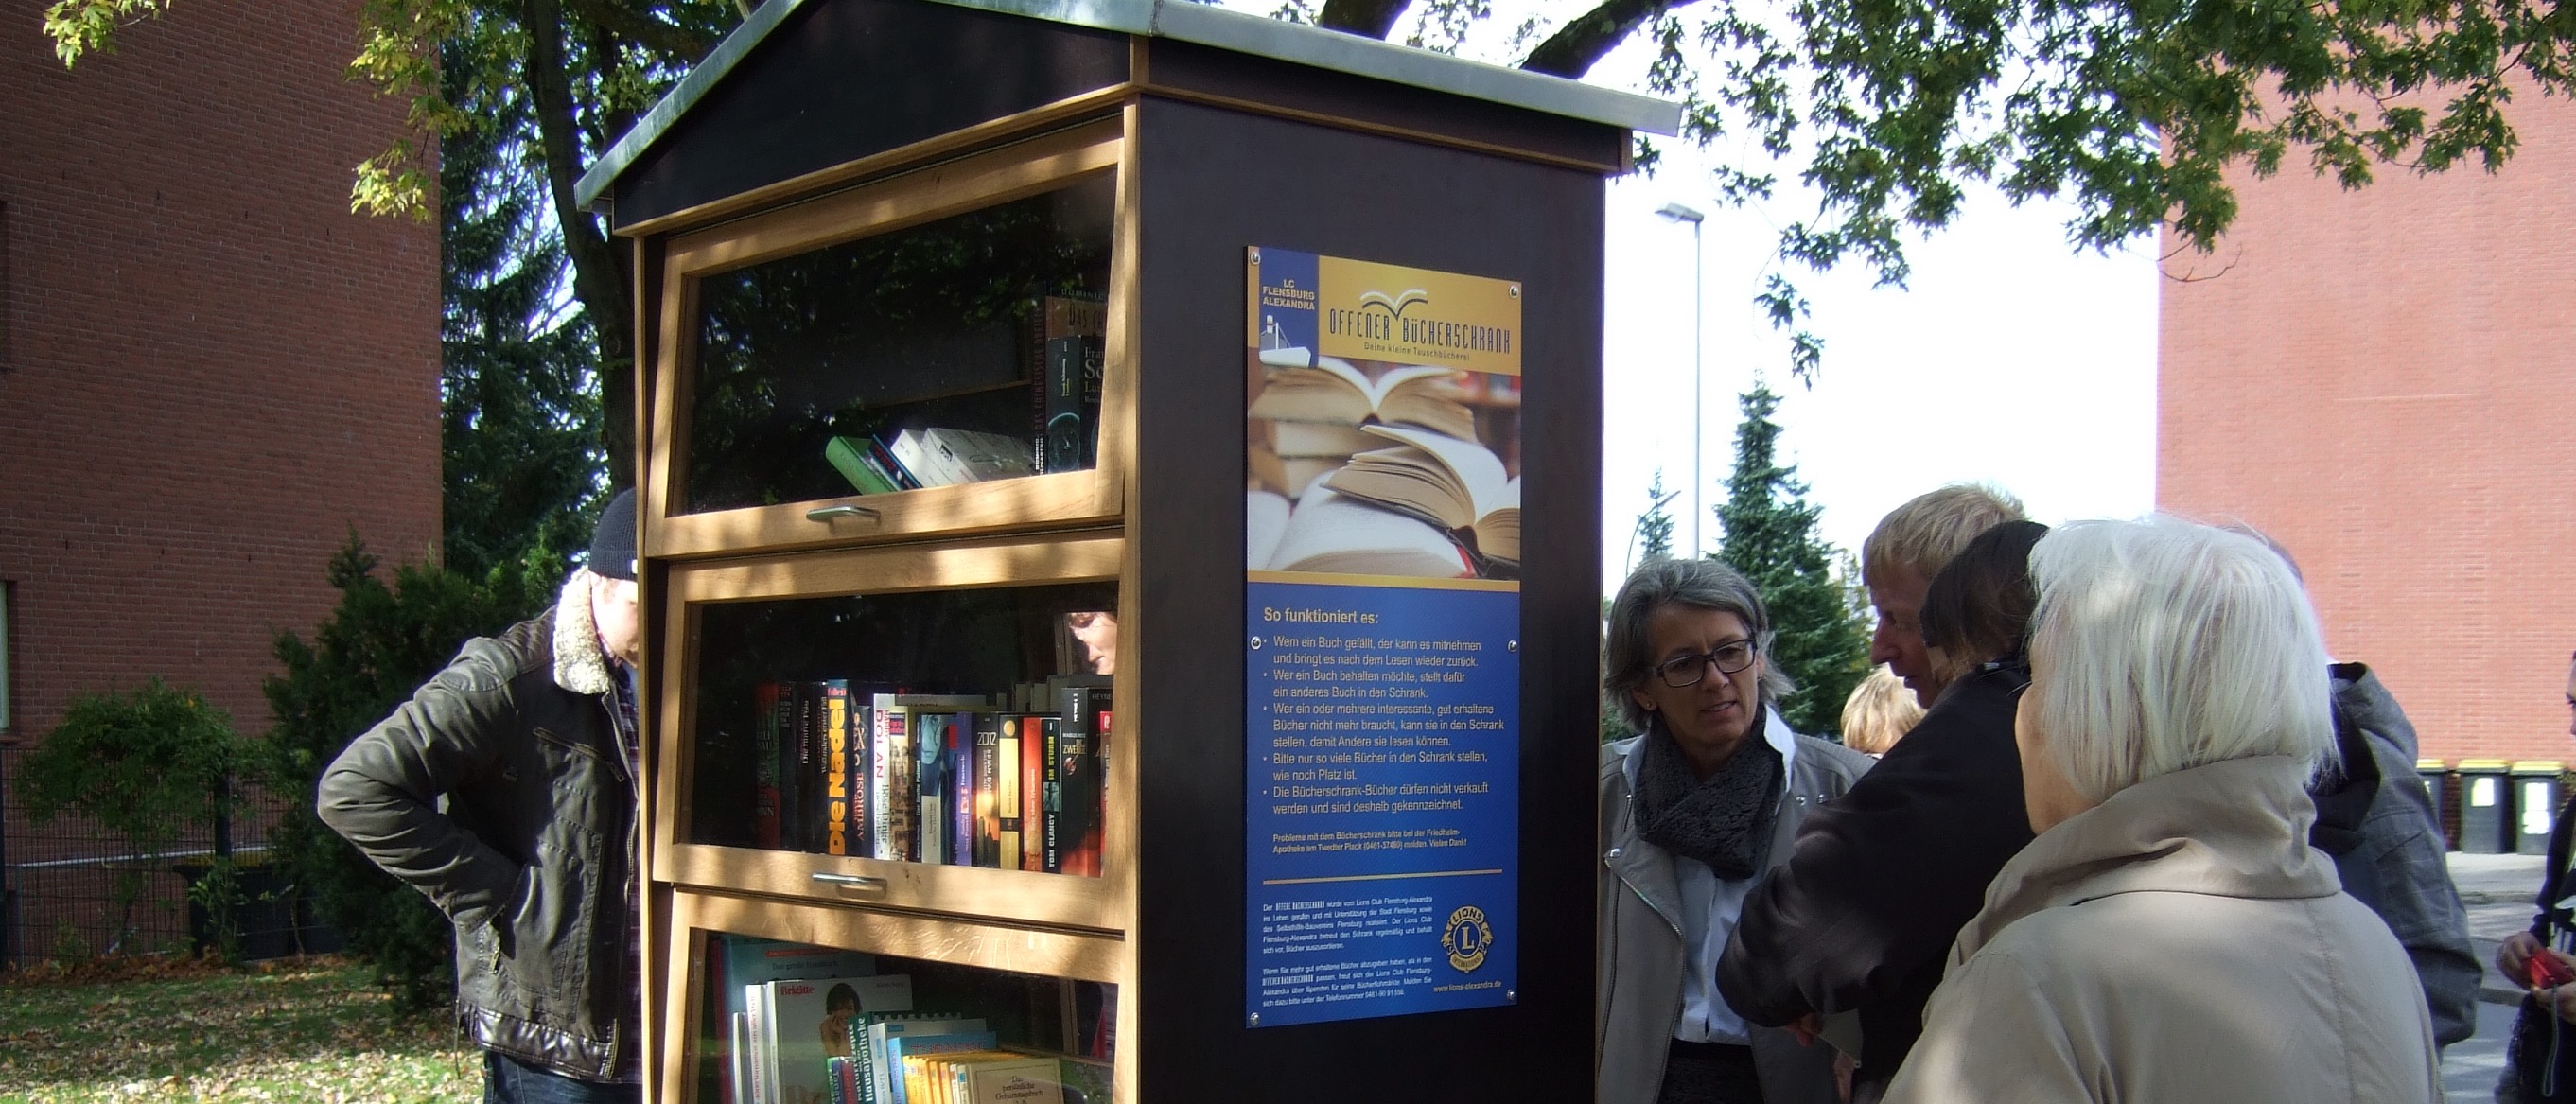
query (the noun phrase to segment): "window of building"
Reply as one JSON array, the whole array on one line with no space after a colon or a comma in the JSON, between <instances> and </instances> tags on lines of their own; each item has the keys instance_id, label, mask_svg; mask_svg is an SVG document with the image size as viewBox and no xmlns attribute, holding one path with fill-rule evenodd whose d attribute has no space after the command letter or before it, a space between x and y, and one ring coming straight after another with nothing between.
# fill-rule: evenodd
<instances>
[{"instance_id":1,"label":"window of building","mask_svg":"<svg viewBox=\"0 0 2576 1104\"><path fill-rule=\"evenodd\" d=\"M13 734L10 705L11 699L11 654L10 649L12 608L14 600L14 584L0 580L0 738Z\"/></svg>"}]
</instances>

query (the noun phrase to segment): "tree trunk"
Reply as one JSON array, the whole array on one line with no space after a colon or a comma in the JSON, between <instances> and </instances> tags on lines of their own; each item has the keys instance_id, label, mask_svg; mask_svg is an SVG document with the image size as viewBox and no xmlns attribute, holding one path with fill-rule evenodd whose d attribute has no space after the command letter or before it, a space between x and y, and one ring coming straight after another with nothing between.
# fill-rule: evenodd
<instances>
[{"instance_id":1,"label":"tree trunk","mask_svg":"<svg viewBox=\"0 0 2576 1104\"><path fill-rule=\"evenodd\" d=\"M1389 34L1395 22L1409 5L1410 0L1327 0L1317 17L1317 25L1322 28L1361 35L1382 40Z\"/></svg>"},{"instance_id":2,"label":"tree trunk","mask_svg":"<svg viewBox=\"0 0 2576 1104\"><path fill-rule=\"evenodd\" d=\"M693 66L713 48L714 42L657 19L644 12L634 10L622 0L563 0L575 17L604 32L631 40L649 50L662 54L682 67Z\"/></svg>"},{"instance_id":3,"label":"tree trunk","mask_svg":"<svg viewBox=\"0 0 2576 1104\"><path fill-rule=\"evenodd\" d=\"M1519 65L1526 70L1577 80L1621 42L1671 7L1671 0L1604 0L1597 7L1571 21L1534 49Z\"/></svg>"},{"instance_id":4,"label":"tree trunk","mask_svg":"<svg viewBox=\"0 0 2576 1104\"><path fill-rule=\"evenodd\" d=\"M574 193L581 166L581 153L565 48L565 29L559 0L522 0L522 25L528 36L526 82L539 132L544 167L566 254L574 268L574 292L589 318L599 347L598 370L602 406L601 439L612 486L632 486L634 433L632 319L627 268L623 255L607 237L597 220L578 209Z\"/></svg>"}]
</instances>

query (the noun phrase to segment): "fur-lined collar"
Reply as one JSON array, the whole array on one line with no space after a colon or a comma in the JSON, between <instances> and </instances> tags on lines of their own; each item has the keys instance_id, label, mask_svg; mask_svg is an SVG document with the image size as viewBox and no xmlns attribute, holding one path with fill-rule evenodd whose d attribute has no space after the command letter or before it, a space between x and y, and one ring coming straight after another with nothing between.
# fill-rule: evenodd
<instances>
[{"instance_id":1,"label":"fur-lined collar","mask_svg":"<svg viewBox=\"0 0 2576 1104\"><path fill-rule=\"evenodd\" d=\"M601 650L592 607L588 570L576 571L562 588L556 608L553 645L554 661L553 679L560 687L575 693L594 696L610 693L614 687L607 660Z\"/></svg>"}]
</instances>

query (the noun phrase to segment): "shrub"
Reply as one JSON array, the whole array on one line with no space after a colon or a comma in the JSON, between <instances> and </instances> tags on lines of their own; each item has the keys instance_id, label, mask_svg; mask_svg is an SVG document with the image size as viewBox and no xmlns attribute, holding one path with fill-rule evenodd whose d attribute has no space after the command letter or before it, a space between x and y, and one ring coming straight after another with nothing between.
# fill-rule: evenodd
<instances>
[{"instance_id":1,"label":"shrub","mask_svg":"<svg viewBox=\"0 0 2576 1104\"><path fill-rule=\"evenodd\" d=\"M67 811L86 817L117 841L130 860L117 871L111 900L117 914L115 950L130 927L132 908L142 891L147 859L171 848L188 829L211 826L232 804L228 779L242 761L244 750L227 715L194 691L170 687L156 676L130 695L111 692L80 696L70 703L61 722L22 761L16 793L32 822L42 824Z\"/></svg>"}]
</instances>

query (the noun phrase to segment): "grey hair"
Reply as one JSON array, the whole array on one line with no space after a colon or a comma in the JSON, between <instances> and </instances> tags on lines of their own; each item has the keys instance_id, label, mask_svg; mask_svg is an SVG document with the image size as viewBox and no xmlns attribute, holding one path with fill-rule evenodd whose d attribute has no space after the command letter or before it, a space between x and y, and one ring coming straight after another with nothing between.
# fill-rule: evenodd
<instances>
[{"instance_id":1,"label":"grey hair","mask_svg":"<svg viewBox=\"0 0 2576 1104\"><path fill-rule=\"evenodd\" d=\"M2149 778L2228 759L2283 755L2313 767L2331 761L2334 753L2327 654L2313 609L2287 563L2262 543L2240 534L2157 515L2140 522L2077 522L2050 531L2032 550L2029 567L2039 595L2033 651L2039 674L2029 688L2030 706L2051 757L2083 796L2098 801Z\"/></svg>"},{"instance_id":2,"label":"grey hair","mask_svg":"<svg viewBox=\"0 0 2576 1104\"><path fill-rule=\"evenodd\" d=\"M1647 626L1654 613L1672 605L1732 614L1744 622L1754 641L1763 671L1757 690L1766 708L1796 689L1795 683L1771 660L1775 634L1764 603L1752 584L1733 568L1717 560L1657 558L1641 564L1624 583L1610 608L1605 639L1603 688L1632 730L1647 730L1650 714L1636 703L1630 691L1645 684L1657 658L1650 651Z\"/></svg>"}]
</instances>

